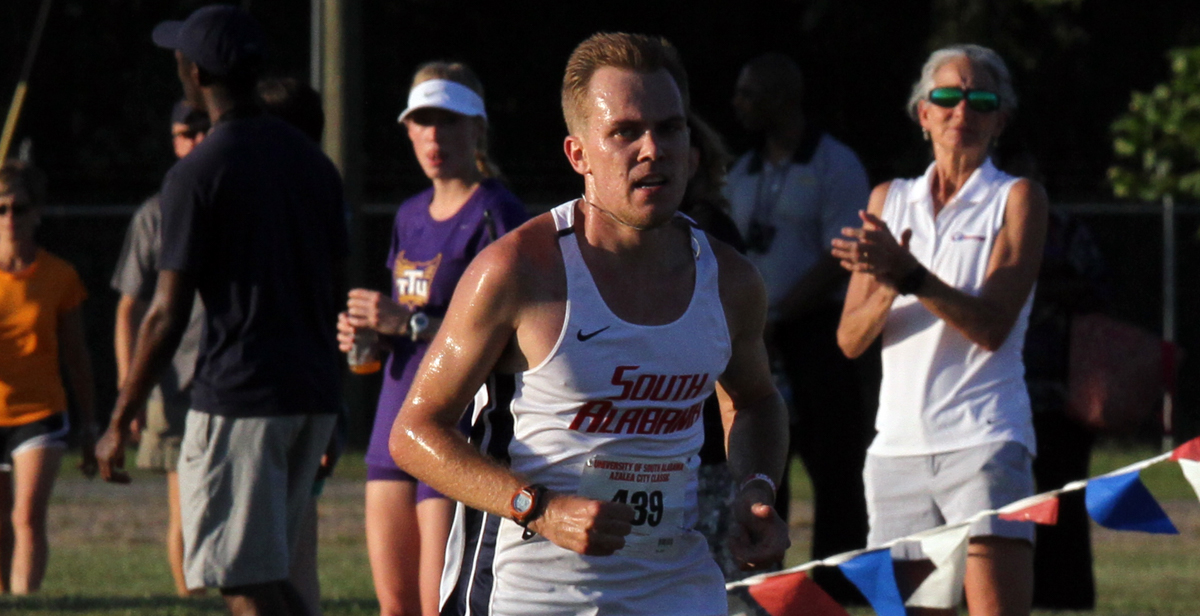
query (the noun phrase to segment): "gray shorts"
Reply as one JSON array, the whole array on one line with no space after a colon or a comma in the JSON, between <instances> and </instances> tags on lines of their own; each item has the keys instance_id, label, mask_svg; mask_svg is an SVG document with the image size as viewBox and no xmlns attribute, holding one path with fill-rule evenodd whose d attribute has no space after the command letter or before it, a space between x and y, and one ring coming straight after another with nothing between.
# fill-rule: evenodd
<instances>
[{"instance_id":1,"label":"gray shorts","mask_svg":"<svg viewBox=\"0 0 1200 616\"><path fill-rule=\"evenodd\" d=\"M162 387L155 387L147 401L146 416L146 424L141 432L136 462L138 468L167 472L173 472L177 469L186 418L191 402L190 389L165 396Z\"/></svg>"},{"instance_id":2,"label":"gray shorts","mask_svg":"<svg viewBox=\"0 0 1200 616\"><path fill-rule=\"evenodd\" d=\"M913 456L878 456L869 454L863 474L870 525L868 547L875 547L892 540L942 525L963 522L981 511L996 509L1033 494L1032 456L1024 446L1016 442L1006 441L937 454ZM1003 521L994 515L972 523L969 533L972 537L995 536L1033 541L1036 526L1031 522ZM896 554L901 557L919 557L912 554Z\"/></svg>"},{"instance_id":3,"label":"gray shorts","mask_svg":"<svg viewBox=\"0 0 1200 616\"><path fill-rule=\"evenodd\" d=\"M302 415L272 417L232 418L191 410L187 416L185 433L178 467L184 541L184 570L188 588L214 587L227 588L288 579L290 555L298 537L300 522L312 496L312 487L321 458L330 440L336 419L334 414Z\"/></svg>"}]
</instances>

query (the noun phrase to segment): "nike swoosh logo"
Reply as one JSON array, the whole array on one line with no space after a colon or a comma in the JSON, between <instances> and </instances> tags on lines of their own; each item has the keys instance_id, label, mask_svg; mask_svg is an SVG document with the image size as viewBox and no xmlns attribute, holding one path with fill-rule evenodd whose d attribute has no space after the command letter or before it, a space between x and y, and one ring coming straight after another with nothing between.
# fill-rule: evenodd
<instances>
[{"instance_id":1,"label":"nike swoosh logo","mask_svg":"<svg viewBox=\"0 0 1200 616\"><path fill-rule=\"evenodd\" d=\"M582 329L578 330L577 334L577 338L580 342L584 342L588 340L602 332L610 328L612 326L607 326L595 331L588 334L583 333Z\"/></svg>"}]
</instances>

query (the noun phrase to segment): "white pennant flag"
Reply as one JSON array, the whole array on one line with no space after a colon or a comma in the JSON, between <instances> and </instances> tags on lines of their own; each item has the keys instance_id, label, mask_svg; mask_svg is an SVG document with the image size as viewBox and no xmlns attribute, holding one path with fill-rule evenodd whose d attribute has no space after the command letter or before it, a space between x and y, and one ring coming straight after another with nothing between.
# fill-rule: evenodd
<instances>
[{"instance_id":1,"label":"white pennant flag","mask_svg":"<svg viewBox=\"0 0 1200 616\"><path fill-rule=\"evenodd\" d=\"M1188 459L1179 459L1178 462L1185 477L1191 485L1200 499L1200 462Z\"/></svg>"},{"instance_id":2,"label":"white pennant flag","mask_svg":"<svg viewBox=\"0 0 1200 616\"><path fill-rule=\"evenodd\" d=\"M908 606L941 609L952 609L958 606L962 597L967 555L969 524L963 524L939 530L939 532L919 537L922 550L936 568L921 584L904 604Z\"/></svg>"}]
</instances>

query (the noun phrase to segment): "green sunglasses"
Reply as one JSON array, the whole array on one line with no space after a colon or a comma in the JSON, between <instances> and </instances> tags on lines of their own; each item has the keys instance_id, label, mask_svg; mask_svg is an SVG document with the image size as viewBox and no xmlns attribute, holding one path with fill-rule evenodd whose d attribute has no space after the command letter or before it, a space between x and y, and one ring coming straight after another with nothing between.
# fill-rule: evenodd
<instances>
[{"instance_id":1,"label":"green sunglasses","mask_svg":"<svg viewBox=\"0 0 1200 616\"><path fill-rule=\"evenodd\" d=\"M954 108L965 98L968 107L975 112L987 113L997 111L1000 107L1000 98L997 93L985 90L966 89L955 87L940 87L932 90L928 96L929 103L945 108Z\"/></svg>"}]
</instances>

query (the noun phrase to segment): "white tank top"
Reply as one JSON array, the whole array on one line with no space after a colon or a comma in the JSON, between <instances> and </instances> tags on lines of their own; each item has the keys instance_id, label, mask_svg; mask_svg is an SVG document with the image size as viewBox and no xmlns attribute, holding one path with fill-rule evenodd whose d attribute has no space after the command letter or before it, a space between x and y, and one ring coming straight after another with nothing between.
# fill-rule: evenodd
<instances>
[{"instance_id":1,"label":"white tank top","mask_svg":"<svg viewBox=\"0 0 1200 616\"><path fill-rule=\"evenodd\" d=\"M1028 393L1025 386L1022 352L1032 301L1031 290L1008 337L994 353L975 344L923 306L915 296L897 296L888 314L883 331L883 377L876 426L878 433L868 451L881 456L924 455L966 448L998 441L1017 441L1035 454L1035 444ZM1018 179L997 170L989 159L975 171L935 219L929 190L935 166L931 165L922 178L893 180L886 198L882 218L898 237L905 229L912 229L911 252L928 270L950 286L976 296L982 289L994 244L1003 225L1009 192Z\"/></svg>"},{"instance_id":2,"label":"white tank top","mask_svg":"<svg viewBox=\"0 0 1200 616\"><path fill-rule=\"evenodd\" d=\"M635 527L625 549L609 557L585 557L555 545L538 535L523 541L521 528L507 519L462 523L468 529L475 525L494 536L494 585L487 600L480 597L479 584L460 574L461 596L471 596L476 605L489 604L493 614L688 614L726 614L727 604L722 573L710 556L704 536L692 529L697 519L696 474L703 435L702 407L730 359L731 345L718 288L717 262L703 231L691 229L691 245L696 258L694 291L685 313L673 323L649 327L620 320L605 304L583 259L574 232L574 200L552 210L564 261L567 284L566 318L553 351L538 365L516 376L511 408L512 436L503 454L491 443L488 450L506 456L513 471L557 491L626 502L635 509ZM464 546L479 579L480 543L453 541Z\"/></svg>"}]
</instances>

